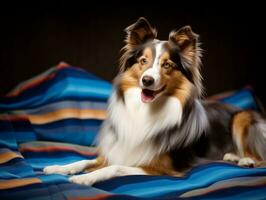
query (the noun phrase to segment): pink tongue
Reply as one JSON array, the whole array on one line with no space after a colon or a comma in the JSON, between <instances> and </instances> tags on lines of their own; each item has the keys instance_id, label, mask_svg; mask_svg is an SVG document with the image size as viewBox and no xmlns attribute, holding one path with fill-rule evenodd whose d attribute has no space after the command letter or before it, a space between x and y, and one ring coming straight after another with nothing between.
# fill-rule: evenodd
<instances>
[{"instance_id":1,"label":"pink tongue","mask_svg":"<svg viewBox=\"0 0 266 200\"><path fill-rule=\"evenodd\" d=\"M142 90L141 94L141 98L142 102L147 103L153 100L154 98L154 96L153 95L145 94Z\"/></svg>"}]
</instances>

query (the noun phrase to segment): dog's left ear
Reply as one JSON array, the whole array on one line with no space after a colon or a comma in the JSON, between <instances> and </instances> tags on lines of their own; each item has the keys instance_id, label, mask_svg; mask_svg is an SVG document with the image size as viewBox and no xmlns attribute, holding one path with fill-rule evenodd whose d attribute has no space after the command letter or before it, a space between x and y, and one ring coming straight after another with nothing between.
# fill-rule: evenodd
<instances>
[{"instance_id":1,"label":"dog's left ear","mask_svg":"<svg viewBox=\"0 0 266 200\"><path fill-rule=\"evenodd\" d=\"M198 38L199 36L195 33L192 30L190 26L185 26L179 29L180 30L170 32L169 37L169 41L171 41L178 46L181 53L185 53L188 50L192 48L193 50L196 46L197 47Z\"/></svg>"},{"instance_id":2,"label":"dog's left ear","mask_svg":"<svg viewBox=\"0 0 266 200\"><path fill-rule=\"evenodd\" d=\"M180 56L182 65L184 70L184 73L187 74L187 77L196 87L197 94L200 96L202 92L202 88L201 75L199 70L201 62L201 49L199 46L199 40L198 42L199 35L193 32L190 26L185 26L179 29L180 30L170 32L169 37L169 43L171 43L177 47L179 51Z\"/></svg>"},{"instance_id":3,"label":"dog's left ear","mask_svg":"<svg viewBox=\"0 0 266 200\"><path fill-rule=\"evenodd\" d=\"M126 41L126 43L132 46L136 46L145 42L152 39L155 39L157 35L157 31L153 28L151 26L147 19L140 17L136 22L125 29L125 30L127 34Z\"/></svg>"}]
</instances>

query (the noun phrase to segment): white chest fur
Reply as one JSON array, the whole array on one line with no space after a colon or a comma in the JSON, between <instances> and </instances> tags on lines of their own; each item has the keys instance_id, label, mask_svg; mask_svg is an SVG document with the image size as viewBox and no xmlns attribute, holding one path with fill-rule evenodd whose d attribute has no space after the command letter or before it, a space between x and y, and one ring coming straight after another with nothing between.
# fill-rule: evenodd
<instances>
[{"instance_id":1,"label":"white chest fur","mask_svg":"<svg viewBox=\"0 0 266 200\"><path fill-rule=\"evenodd\" d=\"M146 104L141 101L141 89L137 88L132 88L125 92L124 103L122 99L118 98L116 93L113 94L110 100L108 113L109 115L107 120L111 120L105 124L111 123L114 128L113 130L104 125L101 132L100 142L99 144L103 154L107 157L110 164L118 164L130 166L134 166L147 164L159 153L157 148L150 141L151 137L155 134L177 124L181 123L182 115L182 107L180 102L177 98L171 97L158 99L154 102ZM115 134L111 132L115 130Z\"/></svg>"}]
</instances>

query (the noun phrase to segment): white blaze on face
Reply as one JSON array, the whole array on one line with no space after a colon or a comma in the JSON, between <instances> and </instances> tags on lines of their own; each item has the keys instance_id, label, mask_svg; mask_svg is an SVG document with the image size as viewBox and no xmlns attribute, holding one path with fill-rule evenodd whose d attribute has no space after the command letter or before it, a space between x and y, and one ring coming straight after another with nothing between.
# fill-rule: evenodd
<instances>
[{"instance_id":1,"label":"white blaze on face","mask_svg":"<svg viewBox=\"0 0 266 200\"><path fill-rule=\"evenodd\" d=\"M163 46L164 42L160 41L158 41L155 45L155 56L152 67L147 69L142 75L141 80L140 78L140 83L141 87L144 87L142 82L142 78L145 76L149 76L153 78L154 80L154 84L148 87L148 88L152 90L156 90L160 89L161 85L160 84L161 79L160 72L160 58L163 53Z\"/></svg>"}]
</instances>

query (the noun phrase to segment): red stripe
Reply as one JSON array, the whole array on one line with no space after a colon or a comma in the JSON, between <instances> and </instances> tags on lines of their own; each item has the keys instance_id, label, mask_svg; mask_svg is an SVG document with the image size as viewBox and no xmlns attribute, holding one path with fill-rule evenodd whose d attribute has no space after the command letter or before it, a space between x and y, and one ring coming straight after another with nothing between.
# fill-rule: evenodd
<instances>
[{"instance_id":1,"label":"red stripe","mask_svg":"<svg viewBox=\"0 0 266 200\"><path fill-rule=\"evenodd\" d=\"M28 121L29 120L27 116L25 115L17 115L19 116L14 115L12 116L0 116L0 120L16 121Z\"/></svg>"},{"instance_id":2,"label":"red stripe","mask_svg":"<svg viewBox=\"0 0 266 200\"><path fill-rule=\"evenodd\" d=\"M21 88L17 90L13 91L15 92L8 93L5 97L13 97L17 96L26 90L30 89L39 85L44 82L49 80L55 77L55 73L53 72L54 73L47 75L49 76L44 76L44 77L42 76L37 79L35 79L25 85L21 86Z\"/></svg>"},{"instance_id":3,"label":"red stripe","mask_svg":"<svg viewBox=\"0 0 266 200\"><path fill-rule=\"evenodd\" d=\"M103 200L113 195L107 194L100 194L98 195L97 195L93 197L75 197L77 198L73 197L67 199L71 200Z\"/></svg>"},{"instance_id":4,"label":"red stripe","mask_svg":"<svg viewBox=\"0 0 266 200\"><path fill-rule=\"evenodd\" d=\"M31 152L48 152L61 151L65 151L74 152L82 155L91 156L97 156L98 153L96 152L91 152L81 151L76 149L72 147L63 147L49 146L51 147L48 146L44 147L22 147L20 150L20 152L30 151Z\"/></svg>"},{"instance_id":5,"label":"red stripe","mask_svg":"<svg viewBox=\"0 0 266 200\"><path fill-rule=\"evenodd\" d=\"M17 96L26 90L37 86L44 82L49 80L55 77L55 74L62 69L69 67L70 67L70 65L64 62L60 62L55 68L57 69L53 72L50 72L52 73L45 76L42 76L38 78L33 79L32 81L26 84L21 86L22 87L4 96L7 97L13 97Z\"/></svg>"}]
</instances>

